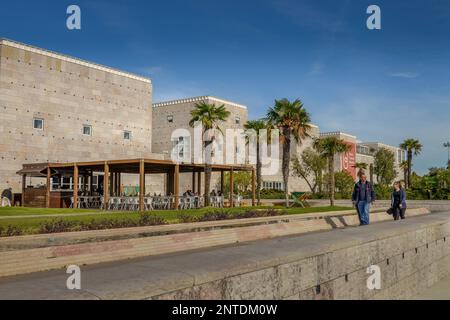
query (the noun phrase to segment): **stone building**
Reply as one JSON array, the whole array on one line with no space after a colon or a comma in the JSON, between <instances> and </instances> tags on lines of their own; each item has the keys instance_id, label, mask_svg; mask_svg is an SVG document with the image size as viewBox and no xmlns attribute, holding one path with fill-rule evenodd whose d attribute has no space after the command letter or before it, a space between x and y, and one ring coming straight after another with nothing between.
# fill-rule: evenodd
<instances>
[{"instance_id":1,"label":"stone building","mask_svg":"<svg viewBox=\"0 0 450 320\"><path fill-rule=\"evenodd\" d=\"M246 106L226 100L210 96L201 96L156 103L153 106L153 119L152 125L154 133L152 143L152 150L157 153L163 154L166 159L172 159L172 152L176 151L176 158L183 158L186 152L190 154L191 161L195 163L195 154L194 143L200 143L199 149L201 150L201 140L195 138L194 129L189 126L189 122L191 118L191 112L195 107L196 104L203 102L219 106L224 105L230 115L226 121L219 126L226 136L226 129L242 129L247 120L248 114ZM180 190L186 190L193 189L192 177L187 174L182 174L180 178ZM212 175L211 190L216 188L219 176L217 173ZM222 151L225 160L226 154L226 147ZM241 150L236 150L237 154Z\"/></svg>"},{"instance_id":2,"label":"stone building","mask_svg":"<svg viewBox=\"0 0 450 320\"><path fill-rule=\"evenodd\" d=\"M26 163L94 161L102 160L148 158L159 159L170 159L173 151L182 156L189 150L192 159L196 156L194 148L195 138L194 129L189 126L190 114L196 103L203 102L225 106L230 113L229 119L220 126L225 133L227 129L242 129L248 118L247 106L211 96L203 96L156 103L152 103L152 84L150 79L57 53L8 40L0 40L0 190L10 186L18 193L22 190L22 180L16 173ZM305 148L312 147L313 138L329 136L337 136L351 145L351 151L335 158L336 170L346 170L356 179L355 161L373 164L373 152L384 146L396 154L396 167L401 179L399 164L404 158L404 152L397 148L379 143L358 143L356 137L342 132L320 133L319 127L311 125L310 137L298 144L294 143L291 149L291 157L299 157ZM284 190L281 167L276 174L263 176L262 188ZM146 181L146 193L163 192L167 183L164 175L154 175ZM304 180L291 174L287 191L310 191ZM180 191L192 189L193 177L186 174L180 178ZM123 176L122 186L137 186L138 182L135 176ZM218 174L214 174L211 189L217 188ZM68 178L56 183L70 186L73 182ZM235 146L234 154L242 153L241 146ZM183 133L175 138L171 136L176 130ZM101 179L94 176L94 186ZM226 148L222 152L226 158Z\"/></svg>"},{"instance_id":3,"label":"stone building","mask_svg":"<svg viewBox=\"0 0 450 320\"><path fill-rule=\"evenodd\" d=\"M225 105L226 109L230 111L230 115L226 122L220 126L225 134L226 129L244 129L244 125L247 121L248 115L246 106L233 102L209 96L203 96L201 97L187 98L178 100L155 103L153 113L153 128L154 132L152 144L152 151L162 153L167 158L171 158L173 150L185 152L190 149L193 158L194 149L193 145L194 130L189 127L190 113L198 102L205 102L218 105ZM291 149L291 157L300 156L303 150L312 146L313 139L319 137L319 127L311 124L310 137L306 139L300 144L294 143ZM273 189L284 190L281 166L275 175L263 175L262 180L262 187L266 189ZM289 180L288 191L309 191L307 184L304 180L298 177L292 176ZM192 189L192 178L186 175L181 177L180 181L182 190ZM176 134L174 139L170 138L176 129L186 129L186 137L180 137ZM218 180L218 175L214 175L212 180L211 189L216 187ZM224 157L226 157L226 150L223 150ZM240 151L237 145L236 154ZM280 149L279 156L282 154Z\"/></svg>"},{"instance_id":4,"label":"stone building","mask_svg":"<svg viewBox=\"0 0 450 320\"><path fill-rule=\"evenodd\" d=\"M386 149L390 151L394 154L394 168L397 174L395 180L404 180L403 170L399 167L401 163L406 160L406 156L405 151L397 147L378 142L361 142L357 144L357 162L360 162L368 164L368 167L373 166L375 161L374 155L378 150L382 148ZM377 178L374 173L374 182L377 182Z\"/></svg>"},{"instance_id":5,"label":"stone building","mask_svg":"<svg viewBox=\"0 0 450 320\"><path fill-rule=\"evenodd\" d=\"M117 159L125 158L156 157L152 152L152 85L149 79L60 54L8 40L0 40L0 190L10 185L16 193L21 191L21 178L16 174L24 163L65 162Z\"/></svg>"}]
</instances>

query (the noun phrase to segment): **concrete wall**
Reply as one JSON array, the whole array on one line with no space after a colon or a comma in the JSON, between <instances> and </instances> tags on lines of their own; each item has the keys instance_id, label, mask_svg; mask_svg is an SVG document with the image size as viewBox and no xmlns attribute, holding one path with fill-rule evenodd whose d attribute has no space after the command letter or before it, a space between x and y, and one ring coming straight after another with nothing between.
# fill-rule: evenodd
<instances>
[{"instance_id":1,"label":"concrete wall","mask_svg":"<svg viewBox=\"0 0 450 320\"><path fill-rule=\"evenodd\" d=\"M448 214L437 214L425 217L415 218L403 223L381 223L362 228L351 228L336 232L329 232L282 240L278 243L264 242L265 249L259 248L256 244L240 250L228 251L228 255L235 255L236 262L241 262L244 272L236 272L236 265L232 271L223 271L223 277L218 278L219 270L214 270L214 275L205 273L194 276L194 285L151 297L158 299L405 299L412 298L450 273L450 220ZM371 290L367 289L367 267L375 264L381 268L381 290ZM183 268L188 273L192 272L187 264ZM222 261L220 255L216 261ZM246 249L247 254L242 253Z\"/></svg>"},{"instance_id":2,"label":"concrete wall","mask_svg":"<svg viewBox=\"0 0 450 320\"><path fill-rule=\"evenodd\" d=\"M433 212L450 212L450 200L407 200L408 208L425 208ZM388 208L391 204L390 200L377 200L372 207L377 208ZM329 206L330 203L329 200L323 199L318 200L307 200L313 206ZM351 200L335 200L335 204L339 206L352 206Z\"/></svg>"},{"instance_id":3,"label":"concrete wall","mask_svg":"<svg viewBox=\"0 0 450 320\"><path fill-rule=\"evenodd\" d=\"M11 185L15 192L21 192L21 178L16 173L24 163L63 162L116 159L126 159L152 156L152 88L150 80L109 68L51 52L10 41L1 40L0 48L0 190ZM32 122L34 117L44 119L44 130L33 129ZM92 136L82 135L83 124L92 125ZM131 131L132 135L131 140L124 140L123 135L124 130Z\"/></svg>"}]
</instances>

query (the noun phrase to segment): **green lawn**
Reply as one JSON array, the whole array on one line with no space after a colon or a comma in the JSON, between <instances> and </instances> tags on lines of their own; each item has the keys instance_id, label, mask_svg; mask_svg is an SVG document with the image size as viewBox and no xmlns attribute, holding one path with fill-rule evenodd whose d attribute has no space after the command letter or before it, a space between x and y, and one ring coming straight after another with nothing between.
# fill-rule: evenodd
<instances>
[{"instance_id":1,"label":"green lawn","mask_svg":"<svg viewBox=\"0 0 450 320\"><path fill-rule=\"evenodd\" d=\"M138 221L140 217L139 212L110 212L74 209L49 209L23 208L17 207L15 208L0 208L0 216L7 216L12 218L1 219L0 220L0 231L13 227L19 229L22 234L31 234L38 233L42 224L57 220L61 220L77 224L85 223L89 223L93 221L99 222L107 220L124 221L134 220ZM153 211L147 213L164 219L168 223L180 223L179 215L188 215L194 217L202 217L206 213L216 210L212 208L204 208L195 210L175 210ZM289 214L318 213L323 212L348 210L352 208L346 207L339 207L334 207L291 208L288 209L280 208L280 213ZM254 208L248 207L221 209L232 213L232 215L255 209L267 209L270 207L260 207ZM36 217L30 218L26 217L20 218L13 218L11 217L21 215L42 215L42 217ZM65 216L59 217L51 217L47 216L53 214L62 214ZM74 214L87 213L84 215L74 215Z\"/></svg>"},{"instance_id":2,"label":"green lawn","mask_svg":"<svg viewBox=\"0 0 450 320\"><path fill-rule=\"evenodd\" d=\"M5 207L0 209L0 216L9 216L32 215L39 215L62 214L87 213L96 212L101 212L103 211L92 209L57 209L49 208L51 209L41 208L35 208L13 207Z\"/></svg>"}]
</instances>

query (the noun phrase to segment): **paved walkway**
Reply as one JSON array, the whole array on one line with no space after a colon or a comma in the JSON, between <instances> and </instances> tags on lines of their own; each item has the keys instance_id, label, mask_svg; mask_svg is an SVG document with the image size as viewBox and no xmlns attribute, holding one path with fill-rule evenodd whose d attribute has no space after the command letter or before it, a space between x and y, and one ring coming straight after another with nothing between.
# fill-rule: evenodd
<instances>
[{"instance_id":1,"label":"paved walkway","mask_svg":"<svg viewBox=\"0 0 450 320\"><path fill-rule=\"evenodd\" d=\"M179 288L191 286L234 274L240 274L266 266L285 263L290 259L298 260L300 256L307 257L328 250L352 246L396 233L400 230L407 231L416 229L426 223L448 220L449 214L434 214L410 219L399 222L392 221L374 224L363 228L357 227L297 236L293 236L189 252L136 259L123 262L118 262L82 267L81 290L77 291L71 291L66 288L67 275L64 270L58 270L5 278L0 279L0 299L138 299L146 298Z\"/></svg>"}]
</instances>

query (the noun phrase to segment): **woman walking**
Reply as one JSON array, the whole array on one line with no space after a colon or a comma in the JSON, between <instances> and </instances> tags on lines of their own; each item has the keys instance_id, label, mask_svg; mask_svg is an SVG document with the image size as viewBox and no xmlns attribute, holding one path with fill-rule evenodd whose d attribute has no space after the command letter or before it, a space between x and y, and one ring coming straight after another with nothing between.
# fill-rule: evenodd
<instances>
[{"instance_id":1,"label":"woman walking","mask_svg":"<svg viewBox=\"0 0 450 320\"><path fill-rule=\"evenodd\" d=\"M391 206L394 219L394 220L405 219L405 214L407 206L406 203L406 192L404 188L402 186L400 182L395 182L394 185L394 189L392 193L391 200Z\"/></svg>"}]
</instances>

